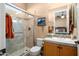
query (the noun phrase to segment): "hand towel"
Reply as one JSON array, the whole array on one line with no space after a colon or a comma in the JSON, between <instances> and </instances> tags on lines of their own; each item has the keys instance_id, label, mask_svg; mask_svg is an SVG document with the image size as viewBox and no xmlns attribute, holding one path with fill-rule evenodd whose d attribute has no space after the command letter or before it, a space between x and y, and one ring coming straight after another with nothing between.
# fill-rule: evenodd
<instances>
[{"instance_id":1,"label":"hand towel","mask_svg":"<svg viewBox=\"0 0 79 59\"><path fill-rule=\"evenodd\" d=\"M6 38L11 38L9 39L14 38L14 36L12 28L13 28L12 24L12 20L11 16L6 14Z\"/></svg>"}]
</instances>

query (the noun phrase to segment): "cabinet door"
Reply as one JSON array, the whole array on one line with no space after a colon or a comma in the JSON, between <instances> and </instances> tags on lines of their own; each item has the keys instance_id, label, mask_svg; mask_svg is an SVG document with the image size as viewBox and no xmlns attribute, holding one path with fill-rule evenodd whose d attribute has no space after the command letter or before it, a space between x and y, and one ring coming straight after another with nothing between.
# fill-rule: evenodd
<instances>
[{"instance_id":1,"label":"cabinet door","mask_svg":"<svg viewBox=\"0 0 79 59\"><path fill-rule=\"evenodd\" d=\"M58 49L57 46L59 46L55 44L48 42L50 43L46 42L44 44L44 55L47 56L58 56L59 52L58 54Z\"/></svg>"},{"instance_id":2,"label":"cabinet door","mask_svg":"<svg viewBox=\"0 0 79 59\"><path fill-rule=\"evenodd\" d=\"M61 47L60 50L60 56L76 56L77 55L77 51L75 47L74 47L63 45L64 46L59 46Z\"/></svg>"}]
</instances>

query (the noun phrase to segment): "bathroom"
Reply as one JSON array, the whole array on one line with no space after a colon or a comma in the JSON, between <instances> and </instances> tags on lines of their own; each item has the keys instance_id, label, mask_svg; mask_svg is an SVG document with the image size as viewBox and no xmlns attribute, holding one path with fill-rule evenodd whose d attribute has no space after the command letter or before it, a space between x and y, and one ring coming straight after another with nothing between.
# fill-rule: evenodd
<instances>
[{"instance_id":1,"label":"bathroom","mask_svg":"<svg viewBox=\"0 0 79 59\"><path fill-rule=\"evenodd\" d=\"M79 19L78 21L79 10L78 12L79 4L77 3L49 3L51 4L47 3L3 3L5 4L1 3L0 4L0 8L1 8L0 12L1 16L0 14L1 19L3 19L4 20L0 20L0 26L2 26L2 29L1 27L0 32L4 32L0 34L1 37L0 38L3 40L0 40L0 55L11 56L78 56L79 54L79 39L78 41L79 35L78 31L79 27L78 23ZM10 20L11 22L11 23L9 22ZM6 15L7 17L4 16ZM11 29L11 34L10 32Z\"/></svg>"}]
</instances>

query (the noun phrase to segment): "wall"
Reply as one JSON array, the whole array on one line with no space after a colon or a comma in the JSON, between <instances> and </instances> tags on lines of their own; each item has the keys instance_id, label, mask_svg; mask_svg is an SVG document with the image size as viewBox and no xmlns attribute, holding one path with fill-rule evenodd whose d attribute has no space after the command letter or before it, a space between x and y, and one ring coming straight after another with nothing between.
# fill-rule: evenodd
<instances>
[{"instance_id":1,"label":"wall","mask_svg":"<svg viewBox=\"0 0 79 59\"><path fill-rule=\"evenodd\" d=\"M6 48L6 44L5 33L5 9L4 4L0 3L0 50Z\"/></svg>"},{"instance_id":2,"label":"wall","mask_svg":"<svg viewBox=\"0 0 79 59\"><path fill-rule=\"evenodd\" d=\"M24 34L25 38L26 44L25 43L26 47L29 47L30 48L34 46L34 18L30 18L28 19L22 20L24 26L24 30L25 36ZM30 31L29 29L30 27Z\"/></svg>"},{"instance_id":3,"label":"wall","mask_svg":"<svg viewBox=\"0 0 79 59\"><path fill-rule=\"evenodd\" d=\"M77 31L78 29L77 35L78 41L79 39L79 2L76 6L76 8L77 16L76 14L77 20ZM77 51L79 57L79 44L77 45L78 49L78 53Z\"/></svg>"},{"instance_id":4,"label":"wall","mask_svg":"<svg viewBox=\"0 0 79 59\"><path fill-rule=\"evenodd\" d=\"M43 37L47 35L48 33L48 26L53 26L54 24L54 11L57 9L61 9L61 7L68 5L69 6L71 4L65 4L61 3L57 4L53 3L55 4L42 4L38 3L40 4L35 4L33 5L29 8L27 8L27 11L32 14L34 14L36 16L35 23L35 35L36 39L38 37ZM39 18L40 17L46 17L46 26L42 27L41 26L37 26L36 21L37 23L37 18Z\"/></svg>"},{"instance_id":5,"label":"wall","mask_svg":"<svg viewBox=\"0 0 79 59\"><path fill-rule=\"evenodd\" d=\"M47 35L48 33L48 21L46 17L45 21L46 19L46 26L37 26L37 19L36 17L35 24L35 30L34 28L35 32L35 38L43 37Z\"/></svg>"}]
</instances>

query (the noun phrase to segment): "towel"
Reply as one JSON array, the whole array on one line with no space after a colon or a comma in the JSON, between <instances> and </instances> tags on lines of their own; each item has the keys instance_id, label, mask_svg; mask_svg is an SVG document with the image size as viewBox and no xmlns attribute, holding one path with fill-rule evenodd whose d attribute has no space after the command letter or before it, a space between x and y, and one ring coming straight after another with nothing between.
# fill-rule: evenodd
<instances>
[{"instance_id":1,"label":"towel","mask_svg":"<svg viewBox=\"0 0 79 59\"><path fill-rule=\"evenodd\" d=\"M13 28L12 24L12 20L11 16L6 14L6 38L10 38L8 39L14 38L14 36L12 28Z\"/></svg>"}]
</instances>

